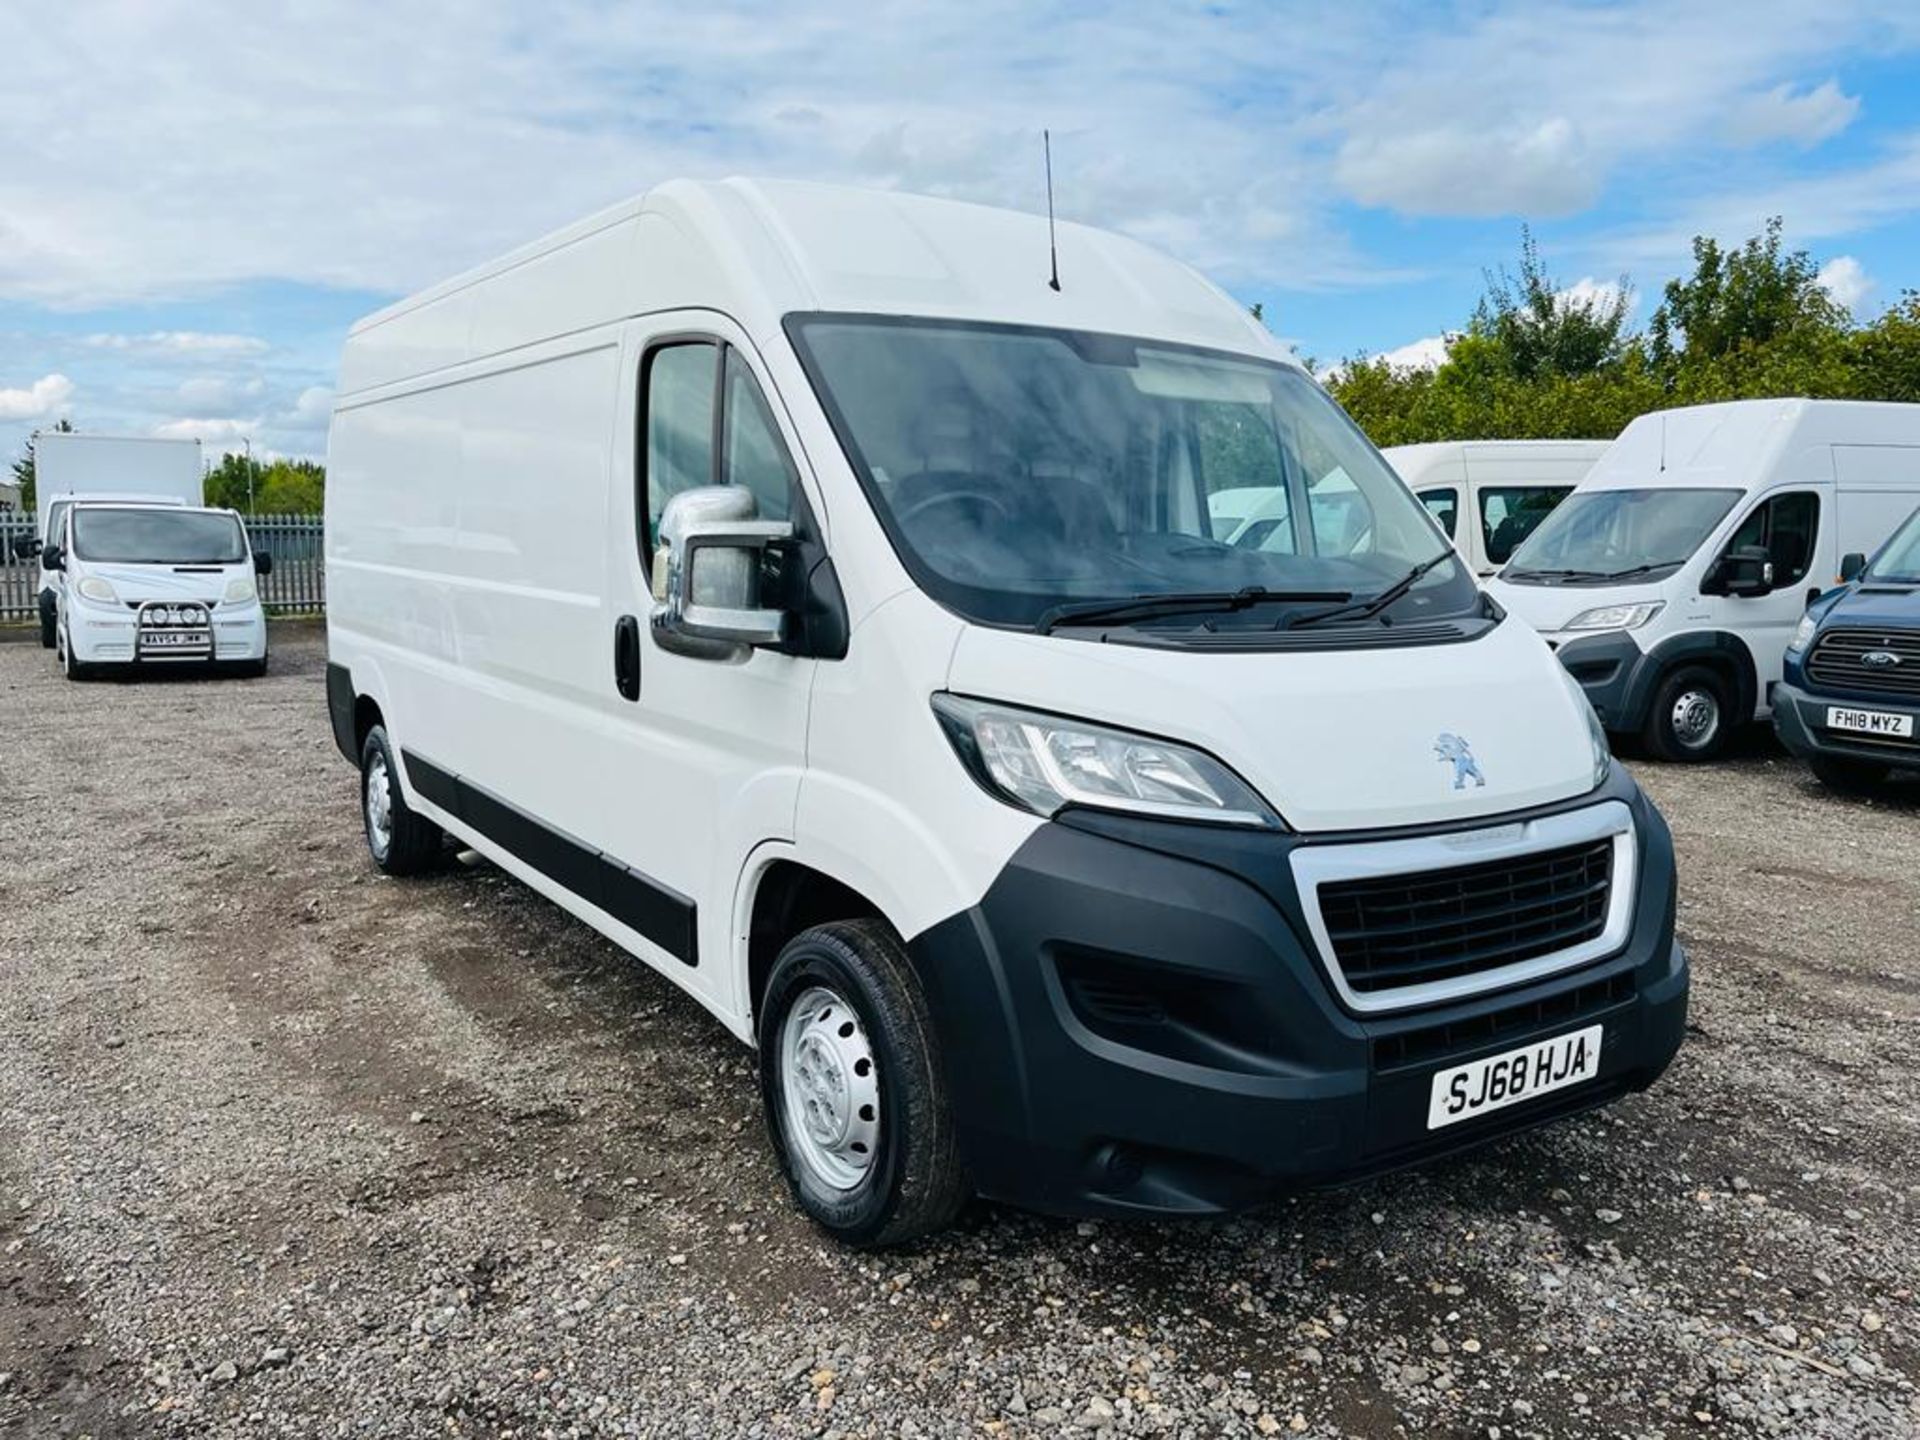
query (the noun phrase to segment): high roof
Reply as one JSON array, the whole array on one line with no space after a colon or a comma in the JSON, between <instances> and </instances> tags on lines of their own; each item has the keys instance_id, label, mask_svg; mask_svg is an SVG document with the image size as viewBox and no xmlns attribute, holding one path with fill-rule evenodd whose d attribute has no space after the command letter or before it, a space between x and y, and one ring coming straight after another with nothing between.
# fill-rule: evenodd
<instances>
[{"instance_id":1,"label":"high roof","mask_svg":"<svg viewBox=\"0 0 1920 1440\"><path fill-rule=\"evenodd\" d=\"M663 309L697 306L723 310L761 339L793 311L834 311L970 318L1121 333L1282 357L1280 347L1242 307L1188 267L1123 236L1066 222L1057 226L1061 289L1050 288L1046 217L941 199L797 182L736 179L718 182L672 181L373 314L354 326L342 367L342 393L394 382L557 335Z\"/></svg>"}]
</instances>

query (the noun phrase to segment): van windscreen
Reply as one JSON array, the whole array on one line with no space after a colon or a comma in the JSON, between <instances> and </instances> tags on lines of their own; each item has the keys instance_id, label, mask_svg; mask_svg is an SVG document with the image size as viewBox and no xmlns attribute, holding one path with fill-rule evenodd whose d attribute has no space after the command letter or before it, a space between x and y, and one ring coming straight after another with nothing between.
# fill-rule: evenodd
<instances>
[{"instance_id":1,"label":"van windscreen","mask_svg":"<svg viewBox=\"0 0 1920 1440\"><path fill-rule=\"evenodd\" d=\"M81 507L75 511L72 521L73 549L82 560L110 563L203 564L234 564L246 559L246 541L239 522L231 514L152 507L140 508Z\"/></svg>"},{"instance_id":2,"label":"van windscreen","mask_svg":"<svg viewBox=\"0 0 1920 1440\"><path fill-rule=\"evenodd\" d=\"M1730 488L1653 487L1642 489L1577 490L1556 507L1519 546L1501 577L1507 581L1560 583L1652 578L1685 564L1732 507L1741 492Z\"/></svg>"},{"instance_id":3,"label":"van windscreen","mask_svg":"<svg viewBox=\"0 0 1920 1440\"><path fill-rule=\"evenodd\" d=\"M1205 596L1261 595L1305 613L1384 593L1416 566L1436 562L1388 608L1425 619L1464 613L1479 604L1474 585L1421 505L1337 406L1298 368L1251 357L1106 334L981 323L852 316L789 316L787 329L844 448L904 564L933 599L983 624L1042 626L1050 611L1179 595L1187 600L1178 617L1153 616L1161 626L1276 626L1289 618L1269 602L1234 617L1206 610Z\"/></svg>"}]
</instances>

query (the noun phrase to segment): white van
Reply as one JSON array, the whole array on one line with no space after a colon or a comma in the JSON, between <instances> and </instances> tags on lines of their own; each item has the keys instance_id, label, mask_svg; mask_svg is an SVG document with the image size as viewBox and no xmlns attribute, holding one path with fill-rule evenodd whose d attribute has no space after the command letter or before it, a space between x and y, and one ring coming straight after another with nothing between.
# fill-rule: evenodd
<instances>
[{"instance_id":1,"label":"white van","mask_svg":"<svg viewBox=\"0 0 1920 1440\"><path fill-rule=\"evenodd\" d=\"M36 545L42 547L62 535L66 508L79 499L174 505L200 505L203 499L204 471L200 441L46 431L35 439L36 494ZM41 644L48 649L55 645L58 600L62 582L59 572L41 564L36 587Z\"/></svg>"},{"instance_id":2,"label":"white van","mask_svg":"<svg viewBox=\"0 0 1920 1440\"><path fill-rule=\"evenodd\" d=\"M1501 605L1539 630L1581 684L1609 732L1639 737L1654 754L1672 761L1701 761L1717 755L1737 725L1769 716L1785 651L1811 599L1836 583L1843 554L1875 551L1920 498L1920 405L1787 399L1733 402L1652 413L1631 422L1578 489L1532 534L1489 588Z\"/></svg>"},{"instance_id":3,"label":"white van","mask_svg":"<svg viewBox=\"0 0 1920 1440\"><path fill-rule=\"evenodd\" d=\"M784 183L671 184L366 319L347 340L330 438L326 529L331 723L340 749L361 768L362 819L373 861L390 875L421 869L455 836L675 981L759 1052L770 1133L799 1205L848 1243L890 1243L943 1224L971 1192L1066 1213L1208 1212L1461 1149L1649 1085L1681 1042L1688 970L1673 935L1673 852L1664 823L1609 754L1585 700L1530 629L1501 619L1418 503L1337 407L1237 304L1186 268L1119 236L1063 225L1053 288L1044 219L942 201ZM1249 489L1266 499L1216 519L1210 496Z\"/></svg>"},{"instance_id":4,"label":"white van","mask_svg":"<svg viewBox=\"0 0 1920 1440\"><path fill-rule=\"evenodd\" d=\"M43 545L41 564L61 577L56 616L56 654L68 679L85 680L106 667L222 666L258 676L268 668L268 635L255 575L271 572L271 555L254 551L238 513L228 509L79 500L66 507L57 537Z\"/></svg>"},{"instance_id":5,"label":"white van","mask_svg":"<svg viewBox=\"0 0 1920 1440\"><path fill-rule=\"evenodd\" d=\"M1491 575L1507 562L1516 548L1579 483L1612 442L1603 440L1497 440L1419 443L1386 448L1381 452L1423 503L1478 575Z\"/></svg>"}]
</instances>

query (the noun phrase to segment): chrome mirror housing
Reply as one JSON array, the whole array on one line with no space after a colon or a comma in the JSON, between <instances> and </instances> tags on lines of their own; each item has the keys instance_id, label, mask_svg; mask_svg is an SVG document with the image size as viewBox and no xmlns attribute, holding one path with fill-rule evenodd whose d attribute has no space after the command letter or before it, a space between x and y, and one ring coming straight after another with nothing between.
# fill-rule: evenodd
<instances>
[{"instance_id":1,"label":"chrome mirror housing","mask_svg":"<svg viewBox=\"0 0 1920 1440\"><path fill-rule=\"evenodd\" d=\"M743 658L752 648L779 645L786 636L787 617L783 610L761 606L759 593L763 553L767 547L791 539L794 530L788 522L759 520L755 495L743 486L713 486L686 490L669 499L659 523L659 541L652 563L653 608L650 623L657 642L666 650L698 658L729 660Z\"/></svg>"}]
</instances>

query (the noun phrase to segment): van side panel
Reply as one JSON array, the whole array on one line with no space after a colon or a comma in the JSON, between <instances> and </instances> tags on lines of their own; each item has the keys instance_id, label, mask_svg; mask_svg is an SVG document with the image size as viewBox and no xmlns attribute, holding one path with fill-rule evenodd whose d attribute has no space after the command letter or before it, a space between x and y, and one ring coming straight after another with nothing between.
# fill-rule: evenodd
<instances>
[{"instance_id":1,"label":"van side panel","mask_svg":"<svg viewBox=\"0 0 1920 1440\"><path fill-rule=\"evenodd\" d=\"M1838 483L1838 555L1857 552L1871 554L1920 502L1920 445L1834 445L1833 464Z\"/></svg>"}]
</instances>

